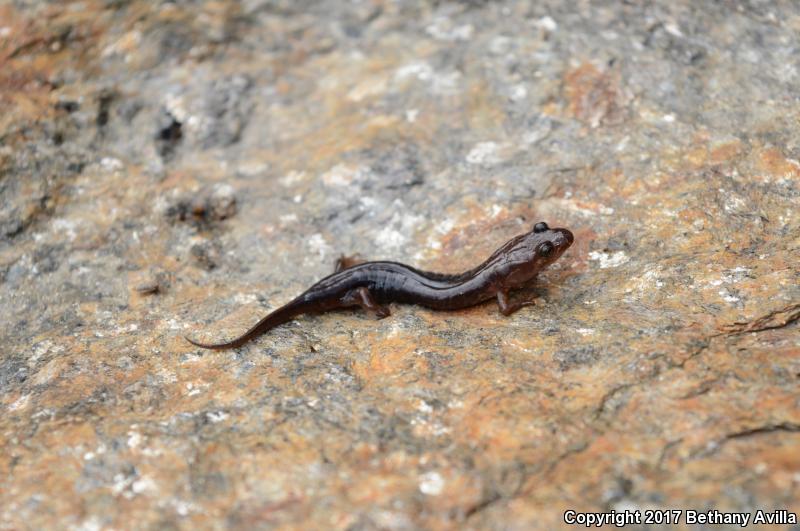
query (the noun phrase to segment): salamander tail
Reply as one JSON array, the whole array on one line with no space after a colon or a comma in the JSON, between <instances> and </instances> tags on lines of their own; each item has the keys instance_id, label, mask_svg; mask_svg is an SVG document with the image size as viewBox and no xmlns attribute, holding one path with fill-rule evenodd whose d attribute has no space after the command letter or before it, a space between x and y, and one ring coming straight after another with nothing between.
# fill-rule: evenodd
<instances>
[{"instance_id":1,"label":"salamander tail","mask_svg":"<svg viewBox=\"0 0 800 531\"><path fill-rule=\"evenodd\" d=\"M192 339L187 336L183 337L191 344L201 348L216 350L220 350L232 348L235 348L242 345L246 340L240 341L239 339L228 342L215 344L211 344L201 343Z\"/></svg>"},{"instance_id":2,"label":"salamander tail","mask_svg":"<svg viewBox=\"0 0 800 531\"><path fill-rule=\"evenodd\" d=\"M207 349L218 350L236 348L275 327L289 321L295 317L307 311L306 306L297 299L275 310L263 318L246 332L240 336L230 341L221 343L211 344L198 342L186 336L183 337L190 343L198 347Z\"/></svg>"}]
</instances>

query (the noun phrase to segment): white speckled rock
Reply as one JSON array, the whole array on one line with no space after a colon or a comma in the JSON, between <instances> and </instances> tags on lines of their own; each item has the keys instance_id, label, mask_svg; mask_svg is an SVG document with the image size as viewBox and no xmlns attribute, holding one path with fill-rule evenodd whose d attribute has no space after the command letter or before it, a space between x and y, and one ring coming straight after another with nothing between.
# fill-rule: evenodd
<instances>
[{"instance_id":1,"label":"white speckled rock","mask_svg":"<svg viewBox=\"0 0 800 531\"><path fill-rule=\"evenodd\" d=\"M0 473L0 528L407 529L554 529L562 526L564 510L720 509L798 511L800 340L800 164L797 51L800 10L795 2L502 2L331 1L164 2L87 0L79 3L7 2L0 5ZM213 340L232 337L327 273L340 254L404 261L428 270L463 271L539 219L574 230L577 242L525 295L539 295L537 306L503 318L492 303L449 314L399 304L380 322L357 311L299 318L234 351L208 352L189 346L183 335Z\"/></svg>"}]
</instances>

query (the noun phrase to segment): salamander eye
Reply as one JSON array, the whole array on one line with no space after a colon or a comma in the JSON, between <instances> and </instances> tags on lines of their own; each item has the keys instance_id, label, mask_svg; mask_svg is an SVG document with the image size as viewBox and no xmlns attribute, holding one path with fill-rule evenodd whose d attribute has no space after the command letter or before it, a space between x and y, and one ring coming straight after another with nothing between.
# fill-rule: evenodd
<instances>
[{"instance_id":1,"label":"salamander eye","mask_svg":"<svg viewBox=\"0 0 800 531\"><path fill-rule=\"evenodd\" d=\"M538 250L538 254L541 256L546 257L552 254L554 247L552 243L548 242L545 242L539 246Z\"/></svg>"},{"instance_id":2,"label":"salamander eye","mask_svg":"<svg viewBox=\"0 0 800 531\"><path fill-rule=\"evenodd\" d=\"M539 222L534 225L533 230L534 233L540 233L545 231L549 229L548 225L544 222Z\"/></svg>"}]
</instances>

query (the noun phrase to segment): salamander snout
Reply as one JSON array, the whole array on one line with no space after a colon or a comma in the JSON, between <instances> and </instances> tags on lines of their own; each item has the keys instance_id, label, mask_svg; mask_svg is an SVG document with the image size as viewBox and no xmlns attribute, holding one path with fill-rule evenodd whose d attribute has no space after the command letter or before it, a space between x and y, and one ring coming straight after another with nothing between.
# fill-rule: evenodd
<instances>
[{"instance_id":1,"label":"salamander snout","mask_svg":"<svg viewBox=\"0 0 800 531\"><path fill-rule=\"evenodd\" d=\"M568 247L574 242L574 235L568 229L558 228L551 229L546 222L538 222L533 227L532 232L535 234L541 234L549 232L554 233L554 240L552 243L557 246L564 246Z\"/></svg>"},{"instance_id":2,"label":"salamander snout","mask_svg":"<svg viewBox=\"0 0 800 531\"><path fill-rule=\"evenodd\" d=\"M574 241L574 236L572 232L570 230L566 229L557 229L561 234L566 241L567 242L567 246L570 246Z\"/></svg>"},{"instance_id":3,"label":"salamander snout","mask_svg":"<svg viewBox=\"0 0 800 531\"><path fill-rule=\"evenodd\" d=\"M546 241L550 243L556 252L556 257L559 256L571 246L574 241L574 235L568 229L560 228L551 228L545 233L540 235L546 237Z\"/></svg>"},{"instance_id":4,"label":"salamander snout","mask_svg":"<svg viewBox=\"0 0 800 531\"><path fill-rule=\"evenodd\" d=\"M540 238L546 238L556 247L565 249L571 245L574 241L574 235L568 229L560 228L550 228L546 222L537 222L532 229L533 234L540 235Z\"/></svg>"}]
</instances>

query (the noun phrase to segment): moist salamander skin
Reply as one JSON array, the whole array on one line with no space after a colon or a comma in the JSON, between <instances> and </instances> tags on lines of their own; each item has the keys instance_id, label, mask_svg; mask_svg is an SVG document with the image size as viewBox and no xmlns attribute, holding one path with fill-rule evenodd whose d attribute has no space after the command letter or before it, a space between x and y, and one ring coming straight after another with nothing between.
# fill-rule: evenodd
<instances>
[{"instance_id":1,"label":"moist salamander skin","mask_svg":"<svg viewBox=\"0 0 800 531\"><path fill-rule=\"evenodd\" d=\"M532 301L510 302L508 293L533 281L540 271L559 258L574 241L574 235L566 228L550 228L544 221L534 224L531 231L509 240L480 265L461 274L443 274L422 271L402 263L383 261L375 261L351 264L352 260L343 257L338 260L335 272L319 281L287 304L273 311L240 336L228 342L213 344L199 343L187 337L187 341L199 347L211 349L235 348L279 325L303 314L325 312L331 310L359 306L381 319L390 315L388 303L411 303L438 310L455 310L471 306L496 297L501 314L508 316L525 306L533 305Z\"/></svg>"}]
</instances>

